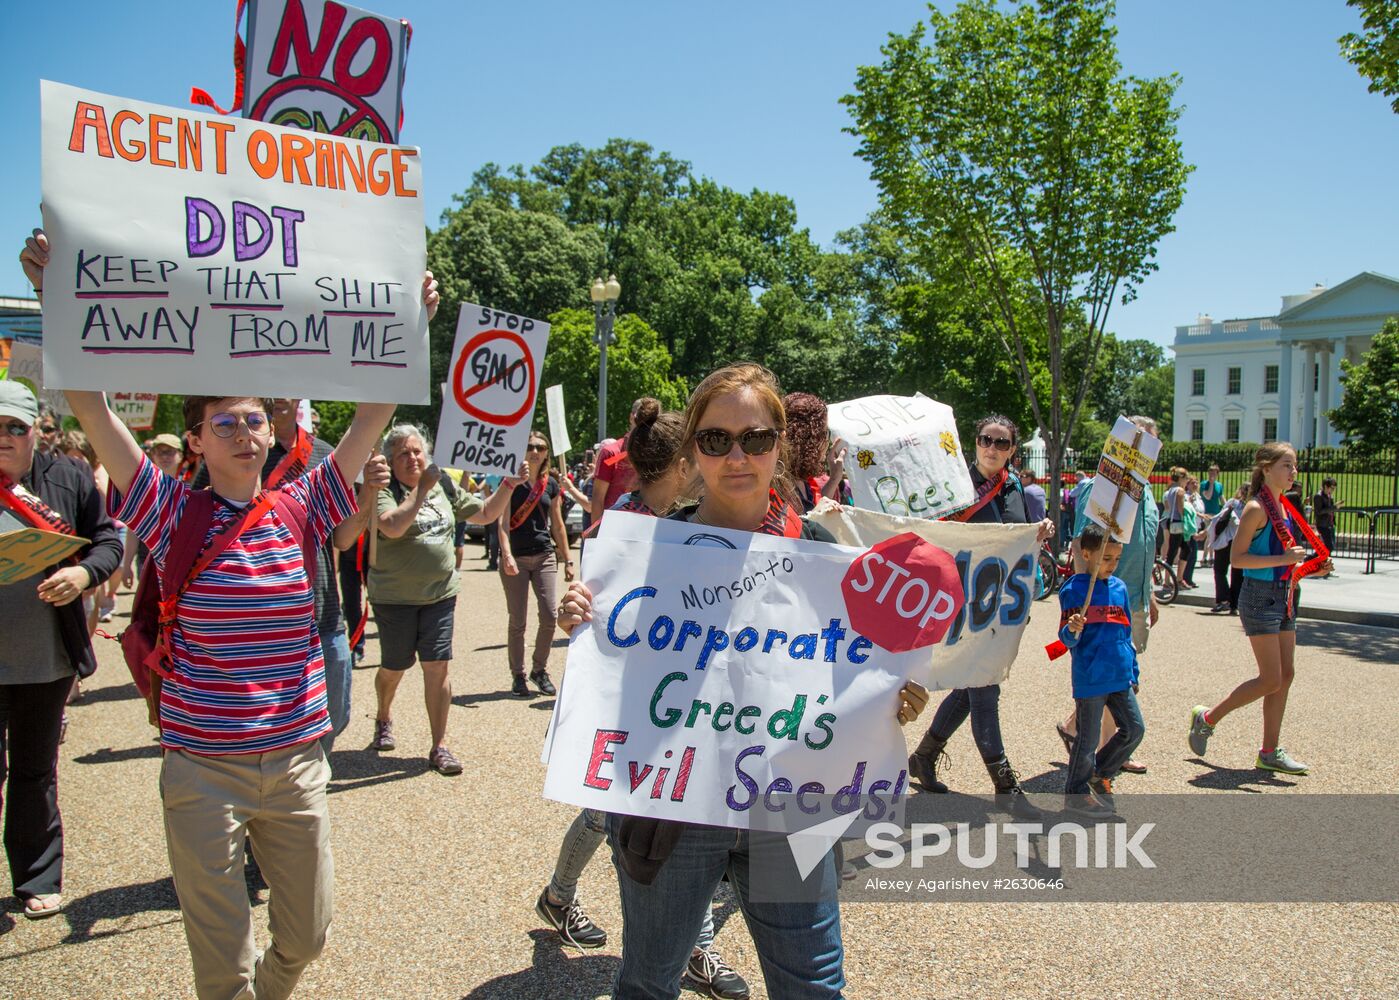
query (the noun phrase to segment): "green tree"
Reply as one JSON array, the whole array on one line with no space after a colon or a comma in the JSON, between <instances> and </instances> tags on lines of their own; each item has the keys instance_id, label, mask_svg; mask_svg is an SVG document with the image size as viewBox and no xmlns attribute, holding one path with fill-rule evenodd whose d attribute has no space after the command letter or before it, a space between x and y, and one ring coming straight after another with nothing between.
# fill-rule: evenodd
<instances>
[{"instance_id":1,"label":"green tree","mask_svg":"<svg viewBox=\"0 0 1399 1000\"><path fill-rule=\"evenodd\" d=\"M619 436L626 432L631 405L636 398L649 395L658 399L666 410L683 408L688 391L684 380L670 376L671 359L655 330L635 314L621 314L614 323L615 342L608 347L608 435ZM599 351L594 336L594 317L589 309L564 309L549 316L551 330L540 386L562 384L567 424L574 451L580 452L596 442L597 425ZM535 409L535 428L548 433L547 409L542 402Z\"/></svg>"},{"instance_id":2,"label":"green tree","mask_svg":"<svg viewBox=\"0 0 1399 1000\"><path fill-rule=\"evenodd\" d=\"M1362 31L1347 33L1338 40L1342 55L1355 66L1360 74L1370 80L1368 91L1394 98L1390 107L1399 114L1399 0L1347 0L1347 5L1360 11L1362 18Z\"/></svg>"},{"instance_id":3,"label":"green tree","mask_svg":"<svg viewBox=\"0 0 1399 1000\"><path fill-rule=\"evenodd\" d=\"M1154 418L1158 424L1158 429L1163 440L1170 440L1169 430L1173 424L1173 413L1175 370L1174 360L1170 360L1137 375L1122 402L1122 415L1142 414Z\"/></svg>"},{"instance_id":4,"label":"green tree","mask_svg":"<svg viewBox=\"0 0 1399 1000\"><path fill-rule=\"evenodd\" d=\"M1046 444L1051 476L1056 477L1085 399L1113 303L1132 300L1140 283L1155 269L1154 253L1182 200L1189 171L1175 134L1180 110L1173 102L1180 78L1122 79L1109 0L1037 0L1004 7L990 0L965 0L950 15L931 10L932 45L924 44L925 26L919 23L907 36L890 36L882 65L859 68L854 94L844 97L887 215L911 244L951 251L937 258L985 308L986 324L1012 357ZM1082 317L1086 364L1070 372L1064 355L1075 317ZM1039 343L1049 372L1048 386L1036 379L1032 361ZM1036 309L1023 310L1019 290L1028 286Z\"/></svg>"},{"instance_id":5,"label":"green tree","mask_svg":"<svg viewBox=\"0 0 1399 1000\"><path fill-rule=\"evenodd\" d=\"M1395 449L1395 503L1399 505L1399 318L1391 317L1358 363L1342 358L1340 379L1343 387L1342 402L1326 416L1345 436L1346 443L1361 452L1370 454L1387 449Z\"/></svg>"}]
</instances>

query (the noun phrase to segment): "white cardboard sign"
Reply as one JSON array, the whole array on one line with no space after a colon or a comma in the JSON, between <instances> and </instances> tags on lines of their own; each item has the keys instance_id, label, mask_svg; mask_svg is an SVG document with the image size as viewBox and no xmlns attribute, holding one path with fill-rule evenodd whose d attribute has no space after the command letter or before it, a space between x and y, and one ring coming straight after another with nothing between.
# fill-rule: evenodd
<instances>
[{"instance_id":1,"label":"white cardboard sign","mask_svg":"<svg viewBox=\"0 0 1399 1000\"><path fill-rule=\"evenodd\" d=\"M584 578L593 592L593 621L572 633L563 689L554 716L545 795L552 799L606 811L728 827L781 829L784 804L803 828L813 820L791 803L794 793L806 792L805 802L834 819L843 789L870 821L895 808L907 785L906 749L896 717L899 688L926 663L926 653L889 653L850 628L840 582L852 563L851 552L822 542L787 541L783 551L695 544L676 559L677 545L601 537L587 545Z\"/></svg>"},{"instance_id":2,"label":"white cardboard sign","mask_svg":"<svg viewBox=\"0 0 1399 1000\"><path fill-rule=\"evenodd\" d=\"M1161 447L1159 439L1141 430L1125 417L1119 416L1106 442L1088 498L1085 516L1111 533L1112 537L1125 544L1131 541L1143 492L1149 489L1149 478Z\"/></svg>"},{"instance_id":3,"label":"white cardboard sign","mask_svg":"<svg viewBox=\"0 0 1399 1000\"><path fill-rule=\"evenodd\" d=\"M159 394L149 393L114 393L109 396L108 401L110 407L129 429L142 431L151 430L154 425L159 398Z\"/></svg>"},{"instance_id":4,"label":"white cardboard sign","mask_svg":"<svg viewBox=\"0 0 1399 1000\"><path fill-rule=\"evenodd\" d=\"M828 406L828 425L832 436L843 438L847 447L846 470L850 479L854 502L859 507L899 516L934 519L944 517L970 505L975 497L951 408L919 393L913 396L876 395Z\"/></svg>"},{"instance_id":5,"label":"white cardboard sign","mask_svg":"<svg viewBox=\"0 0 1399 1000\"><path fill-rule=\"evenodd\" d=\"M566 455L571 448L571 442L567 428L562 384L547 387L545 391L552 450L553 454L558 456Z\"/></svg>"},{"instance_id":6,"label":"white cardboard sign","mask_svg":"<svg viewBox=\"0 0 1399 1000\"><path fill-rule=\"evenodd\" d=\"M52 265L46 270L43 348L49 385L64 388L212 394L253 393L270 396L414 403L428 402L428 340L421 291L425 252L419 151L112 97L45 81L41 84L43 218L52 247Z\"/></svg>"},{"instance_id":7,"label":"white cardboard sign","mask_svg":"<svg viewBox=\"0 0 1399 1000\"><path fill-rule=\"evenodd\" d=\"M496 475L517 476L533 419L550 328L549 323L465 302L461 307L435 443L434 460L441 467Z\"/></svg>"},{"instance_id":8,"label":"white cardboard sign","mask_svg":"<svg viewBox=\"0 0 1399 1000\"><path fill-rule=\"evenodd\" d=\"M31 344L14 341L11 346L11 355L8 378L26 381L36 393L36 397L60 415L72 415L64 393L60 390L46 388L44 384L42 354L41 348Z\"/></svg>"}]
</instances>

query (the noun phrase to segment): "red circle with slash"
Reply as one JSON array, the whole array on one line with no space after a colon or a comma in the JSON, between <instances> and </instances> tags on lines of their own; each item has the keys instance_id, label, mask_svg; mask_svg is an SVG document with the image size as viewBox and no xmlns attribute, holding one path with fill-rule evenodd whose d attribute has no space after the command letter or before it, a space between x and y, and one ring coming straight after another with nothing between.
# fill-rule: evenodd
<instances>
[{"instance_id":1,"label":"red circle with slash","mask_svg":"<svg viewBox=\"0 0 1399 1000\"><path fill-rule=\"evenodd\" d=\"M480 332L465 344L453 368L452 388L455 401L465 412L485 422L499 426L515 425L532 410L535 404L536 374L533 356L523 338L517 334L506 330L493 329ZM481 345L502 339L520 349L522 357L495 377L479 384L468 387L463 385L466 361ZM497 414L482 409L471 402L472 397L484 390L498 384L520 364L525 366L528 378L525 400L518 410L509 414Z\"/></svg>"}]
</instances>

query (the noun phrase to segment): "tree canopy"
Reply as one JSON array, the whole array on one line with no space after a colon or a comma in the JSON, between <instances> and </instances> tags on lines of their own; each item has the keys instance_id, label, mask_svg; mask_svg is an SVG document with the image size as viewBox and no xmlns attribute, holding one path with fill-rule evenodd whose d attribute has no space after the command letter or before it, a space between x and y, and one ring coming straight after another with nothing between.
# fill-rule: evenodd
<instances>
[{"instance_id":1,"label":"tree canopy","mask_svg":"<svg viewBox=\"0 0 1399 1000\"><path fill-rule=\"evenodd\" d=\"M1354 65L1360 74L1369 79L1369 91L1393 98L1391 106L1395 113L1399 113L1399 0L1347 0L1348 6L1358 9L1362 16L1362 31L1347 33L1338 40L1343 56Z\"/></svg>"}]
</instances>

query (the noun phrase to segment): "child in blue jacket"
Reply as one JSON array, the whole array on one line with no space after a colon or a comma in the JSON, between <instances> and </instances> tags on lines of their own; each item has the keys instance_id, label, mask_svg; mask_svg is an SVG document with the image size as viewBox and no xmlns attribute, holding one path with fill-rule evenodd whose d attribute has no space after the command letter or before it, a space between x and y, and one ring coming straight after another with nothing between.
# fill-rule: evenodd
<instances>
[{"instance_id":1,"label":"child in blue jacket","mask_svg":"<svg viewBox=\"0 0 1399 1000\"><path fill-rule=\"evenodd\" d=\"M1070 757L1066 789L1070 810L1094 819L1113 817L1112 781L1144 738L1145 727L1135 694L1138 666L1131 631L1131 611L1126 584L1114 574L1122 553L1122 544L1107 537L1101 527L1090 522L1079 536L1080 549L1091 568L1101 550L1097 581L1089 600L1089 575L1083 572L1068 578L1060 591L1061 613L1060 640L1072 655L1072 684L1077 716L1077 734ZM1104 706L1112 715L1119 730L1096 754Z\"/></svg>"}]
</instances>

